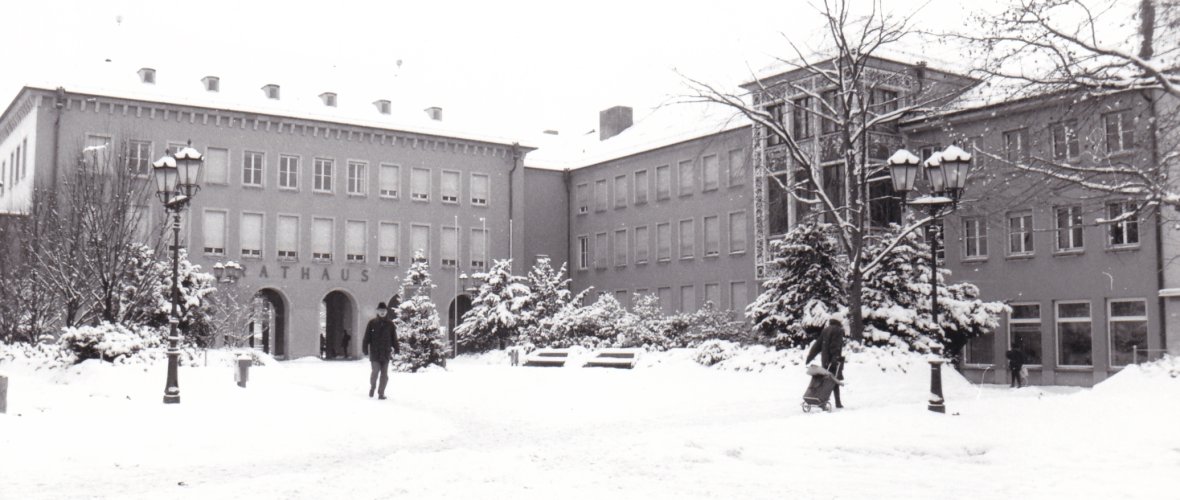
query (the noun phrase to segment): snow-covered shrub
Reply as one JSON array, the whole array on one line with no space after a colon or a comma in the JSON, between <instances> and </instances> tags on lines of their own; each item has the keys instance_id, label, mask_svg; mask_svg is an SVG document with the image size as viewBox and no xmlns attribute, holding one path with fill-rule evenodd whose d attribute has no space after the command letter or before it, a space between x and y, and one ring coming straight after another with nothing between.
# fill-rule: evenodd
<instances>
[{"instance_id":1,"label":"snow-covered shrub","mask_svg":"<svg viewBox=\"0 0 1180 500\"><path fill-rule=\"evenodd\" d=\"M775 346L782 348L806 345L817 333L810 318L805 318L809 311L837 311L847 304L843 283L843 262L839 259L840 249L830 234L831 230L827 224L812 222L796 225L783 239L773 241L771 248L770 278L764 283L765 290L747 308L745 313L759 333L770 339Z\"/></svg>"},{"instance_id":2,"label":"snow-covered shrub","mask_svg":"<svg viewBox=\"0 0 1180 500\"><path fill-rule=\"evenodd\" d=\"M467 351L481 352L504 346L518 335L520 329L527 326L533 322L530 308L532 297L530 289L523 277L511 275L511 259L495 261L490 271L486 273L478 273L474 276L482 282L471 308L463 317L463 322L455 329L457 343Z\"/></svg>"},{"instance_id":3,"label":"snow-covered shrub","mask_svg":"<svg viewBox=\"0 0 1180 500\"><path fill-rule=\"evenodd\" d=\"M69 350L56 343L32 343L16 342L18 343L4 344L0 343L0 366L7 364L21 364L38 369L49 369L64 368L77 363L77 357Z\"/></svg>"},{"instance_id":4,"label":"snow-covered shrub","mask_svg":"<svg viewBox=\"0 0 1180 500\"><path fill-rule=\"evenodd\" d=\"M147 348L157 347L161 345L162 339L157 331L148 327L130 327L104 322L98 325L68 328L64 329L59 339L60 345L75 354L77 362L93 359L112 361L134 355Z\"/></svg>"},{"instance_id":5,"label":"snow-covered shrub","mask_svg":"<svg viewBox=\"0 0 1180 500\"><path fill-rule=\"evenodd\" d=\"M700 344L695 353L693 359L698 363L705 366L712 366L720 362L731 358L735 355L739 345L733 342L722 340L706 340Z\"/></svg>"}]
</instances>

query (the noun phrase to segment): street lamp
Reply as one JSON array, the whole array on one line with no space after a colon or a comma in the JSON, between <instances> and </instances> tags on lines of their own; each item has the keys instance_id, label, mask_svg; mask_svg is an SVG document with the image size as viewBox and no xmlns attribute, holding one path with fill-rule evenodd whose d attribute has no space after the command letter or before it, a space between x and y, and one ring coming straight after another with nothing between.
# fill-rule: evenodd
<instances>
[{"instance_id":1,"label":"street lamp","mask_svg":"<svg viewBox=\"0 0 1180 500\"><path fill-rule=\"evenodd\" d=\"M244 275L244 271L240 264L234 261L229 261L224 263L219 262L213 265L213 273L218 282L231 284L236 282Z\"/></svg>"},{"instance_id":2,"label":"street lamp","mask_svg":"<svg viewBox=\"0 0 1180 500\"><path fill-rule=\"evenodd\" d=\"M157 195L166 209L173 216L172 227L173 236L172 257L171 314L169 320L170 330L168 352L168 366L166 386L163 400L165 404L180 403L178 380L179 336L179 288L178 283L179 237L182 212L199 189L197 181L203 158L202 154L192 147L190 142L174 154L167 154L153 163L153 171L156 182Z\"/></svg>"},{"instance_id":3,"label":"street lamp","mask_svg":"<svg viewBox=\"0 0 1180 500\"><path fill-rule=\"evenodd\" d=\"M904 204L924 206L929 214L931 226L937 218L947 215L956 208L964 189L970 168L971 154L952 144L943 151L934 153L923 163L931 189L929 194L909 202L907 194L914 190L919 162L918 157L903 148L887 159L894 190L900 194ZM930 411L945 413L945 408L941 385L941 359L932 359L931 364L931 396L928 407ZM938 324L938 309L937 240L930 231L931 239L931 314L934 324Z\"/></svg>"}]
</instances>

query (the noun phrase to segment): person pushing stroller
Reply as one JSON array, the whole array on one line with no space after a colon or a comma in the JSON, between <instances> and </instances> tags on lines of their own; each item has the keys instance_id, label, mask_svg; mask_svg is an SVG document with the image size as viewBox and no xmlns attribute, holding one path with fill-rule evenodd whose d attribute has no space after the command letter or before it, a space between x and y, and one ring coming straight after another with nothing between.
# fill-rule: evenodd
<instances>
[{"instance_id":1,"label":"person pushing stroller","mask_svg":"<svg viewBox=\"0 0 1180 500\"><path fill-rule=\"evenodd\" d=\"M804 363L809 364L819 354L821 365L836 380L832 389L836 408L843 408L840 392L840 386L843 380L843 361L842 350L844 343L844 332L841 321L836 318L830 318L827 324L812 345ZM826 404L828 395L822 394L819 403ZM808 393L813 393L810 386Z\"/></svg>"}]
</instances>

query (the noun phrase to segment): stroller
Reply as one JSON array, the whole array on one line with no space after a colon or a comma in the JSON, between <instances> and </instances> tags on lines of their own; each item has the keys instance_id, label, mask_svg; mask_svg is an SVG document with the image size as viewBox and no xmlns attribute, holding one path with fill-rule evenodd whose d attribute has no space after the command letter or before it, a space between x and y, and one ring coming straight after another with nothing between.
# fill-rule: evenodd
<instances>
[{"instance_id":1,"label":"stroller","mask_svg":"<svg viewBox=\"0 0 1180 500\"><path fill-rule=\"evenodd\" d=\"M812 365L807 368L807 373L811 376L811 380L803 396L803 401L800 406L804 412L809 412L814 408L819 408L830 413L832 409L831 404L829 401L831 394L838 384L842 384L833 373L817 365ZM837 365L837 373L839 370L839 365Z\"/></svg>"}]
</instances>

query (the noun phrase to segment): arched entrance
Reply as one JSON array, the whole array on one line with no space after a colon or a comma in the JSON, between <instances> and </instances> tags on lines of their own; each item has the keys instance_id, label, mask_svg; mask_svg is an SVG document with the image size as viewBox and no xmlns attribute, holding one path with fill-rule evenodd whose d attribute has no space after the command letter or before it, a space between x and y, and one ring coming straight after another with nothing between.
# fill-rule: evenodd
<instances>
[{"instance_id":1,"label":"arched entrance","mask_svg":"<svg viewBox=\"0 0 1180 500\"><path fill-rule=\"evenodd\" d=\"M327 293L320 304L320 333L323 344L322 353L325 359L351 359L354 355L352 347L357 334L362 333L352 331L355 323L356 307L352 298L345 292L337 290Z\"/></svg>"},{"instance_id":2,"label":"arched entrance","mask_svg":"<svg viewBox=\"0 0 1180 500\"><path fill-rule=\"evenodd\" d=\"M286 300L279 291L271 288L265 288L255 294L253 304L253 320L250 326L249 346L280 358L286 356L287 320L287 311Z\"/></svg>"},{"instance_id":3,"label":"arched entrance","mask_svg":"<svg viewBox=\"0 0 1180 500\"><path fill-rule=\"evenodd\" d=\"M449 326L448 331L448 341L453 353L455 352L456 342L455 328L462 323L463 317L469 312L472 307L472 300L467 294L462 294L455 297L450 303L446 320Z\"/></svg>"}]
</instances>

